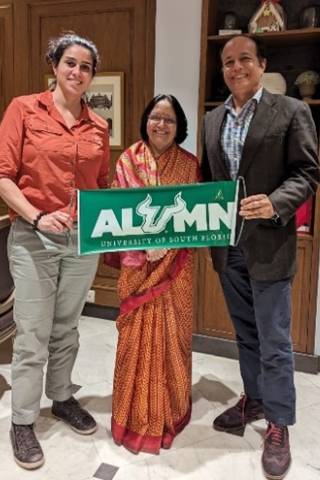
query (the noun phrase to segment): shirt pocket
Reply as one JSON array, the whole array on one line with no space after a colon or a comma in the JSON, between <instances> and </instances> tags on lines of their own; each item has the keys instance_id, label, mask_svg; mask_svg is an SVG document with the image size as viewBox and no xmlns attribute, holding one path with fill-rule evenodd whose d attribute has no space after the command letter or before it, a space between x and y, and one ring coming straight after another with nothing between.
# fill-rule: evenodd
<instances>
[{"instance_id":1,"label":"shirt pocket","mask_svg":"<svg viewBox=\"0 0 320 480\"><path fill-rule=\"evenodd\" d=\"M99 133L93 132L86 132L81 134L79 140L78 144L78 148L79 162L84 163L90 162L90 164L95 163L100 163L103 157L104 150L104 146L103 135Z\"/></svg>"},{"instance_id":2,"label":"shirt pocket","mask_svg":"<svg viewBox=\"0 0 320 480\"><path fill-rule=\"evenodd\" d=\"M62 145L61 144L63 133L62 129L57 125L53 125L39 118L27 117L25 120L26 134L27 138L41 150L49 151L61 149Z\"/></svg>"}]
</instances>

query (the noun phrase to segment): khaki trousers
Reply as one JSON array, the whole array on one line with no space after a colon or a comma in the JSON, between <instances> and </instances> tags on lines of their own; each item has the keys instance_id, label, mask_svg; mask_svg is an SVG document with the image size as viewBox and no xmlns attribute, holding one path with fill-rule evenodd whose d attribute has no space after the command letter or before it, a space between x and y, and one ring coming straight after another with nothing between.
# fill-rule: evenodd
<instances>
[{"instance_id":1,"label":"khaki trousers","mask_svg":"<svg viewBox=\"0 0 320 480\"><path fill-rule=\"evenodd\" d=\"M63 401L69 398L75 390L71 380L71 374L79 346L78 322L89 290L94 278L98 261L98 255L77 256L77 231L55 234L34 231L31 225L18 218L12 224L8 239L8 253L11 272L15 286L14 318L17 326L17 332L13 349L12 372L12 421L17 424L32 424L39 415L41 398L43 387L43 370L47 361L46 385L45 390L47 397L54 400Z\"/></svg>"}]
</instances>

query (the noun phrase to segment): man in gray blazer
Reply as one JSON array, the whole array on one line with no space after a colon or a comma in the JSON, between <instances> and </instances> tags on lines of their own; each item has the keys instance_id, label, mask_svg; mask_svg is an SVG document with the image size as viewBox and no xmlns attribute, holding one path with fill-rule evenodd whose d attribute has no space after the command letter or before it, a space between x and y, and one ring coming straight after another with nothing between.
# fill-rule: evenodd
<instances>
[{"instance_id":1,"label":"man in gray blazer","mask_svg":"<svg viewBox=\"0 0 320 480\"><path fill-rule=\"evenodd\" d=\"M274 95L262 88L261 78L266 66L266 60L259 42L243 34L228 40L221 52L223 76L231 94L224 104L207 114L204 119L202 172L204 181L230 180L244 177L247 196L240 201L239 215L245 221L239 245L235 247L212 249L213 266L219 274L229 312L235 328L239 352L240 370L244 385L244 393L236 405L225 411L214 420L214 428L221 431L243 435L246 423L265 417L268 423L262 458L262 466L267 477L280 479L284 477L291 463L288 429L295 421L295 390L293 377L294 369L290 330L291 322L291 290L292 278L296 270L296 238L295 211L310 195L314 194L320 177L318 164L316 131L309 107L301 101L281 95Z\"/></svg>"}]
</instances>

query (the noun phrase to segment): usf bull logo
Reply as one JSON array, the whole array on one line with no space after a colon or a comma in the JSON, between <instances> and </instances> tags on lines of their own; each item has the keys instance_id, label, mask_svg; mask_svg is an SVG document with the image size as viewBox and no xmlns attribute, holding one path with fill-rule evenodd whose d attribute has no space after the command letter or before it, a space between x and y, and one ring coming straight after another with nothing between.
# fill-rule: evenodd
<instances>
[{"instance_id":1,"label":"usf bull logo","mask_svg":"<svg viewBox=\"0 0 320 480\"><path fill-rule=\"evenodd\" d=\"M145 233L157 234L165 230L167 224L175 214L177 214L185 209L186 203L182 198L181 192L174 196L174 205L164 206L157 220L155 220L161 208L160 206L151 206L152 201L152 197L148 194L146 198L138 205L136 209L136 213L143 218L143 222L141 226L142 231Z\"/></svg>"},{"instance_id":2,"label":"usf bull logo","mask_svg":"<svg viewBox=\"0 0 320 480\"><path fill-rule=\"evenodd\" d=\"M99 238L108 233L114 236L126 236L152 234L157 234L163 232L172 219L174 233L182 233L186 232L186 228L194 225L197 232L220 229L220 222L223 222L228 229L232 228L234 202L227 202L227 207L226 211L219 203L203 203L195 204L190 212L188 209L187 204L182 197L182 192L178 192L174 198L173 204L161 206L158 205L152 206L152 198L149 193L144 200L137 205L135 209L131 208L125 208L121 209L121 221L120 223L112 209L102 209L99 214L98 218L91 234L91 238ZM143 220L137 225L139 216Z\"/></svg>"}]
</instances>

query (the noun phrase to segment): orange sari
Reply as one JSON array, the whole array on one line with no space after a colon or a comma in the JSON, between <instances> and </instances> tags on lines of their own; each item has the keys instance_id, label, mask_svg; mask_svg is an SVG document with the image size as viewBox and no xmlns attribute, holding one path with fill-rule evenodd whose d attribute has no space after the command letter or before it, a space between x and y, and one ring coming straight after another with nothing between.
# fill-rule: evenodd
<instances>
[{"instance_id":1,"label":"orange sari","mask_svg":"<svg viewBox=\"0 0 320 480\"><path fill-rule=\"evenodd\" d=\"M145 251L121 253L121 270L118 286L118 292L120 300L120 314L117 320L117 327L119 332L114 379L112 415L112 433L114 441L136 453L143 451L151 453L159 453L160 448L170 448L174 438L190 420L191 410L191 352L193 305L193 251L189 249L172 249L160 260L152 263L147 261ZM122 154L117 164L114 185L122 188L164 184L195 183L199 178L199 169L196 157L176 145L172 146L155 161L146 143L139 141Z\"/></svg>"}]
</instances>

